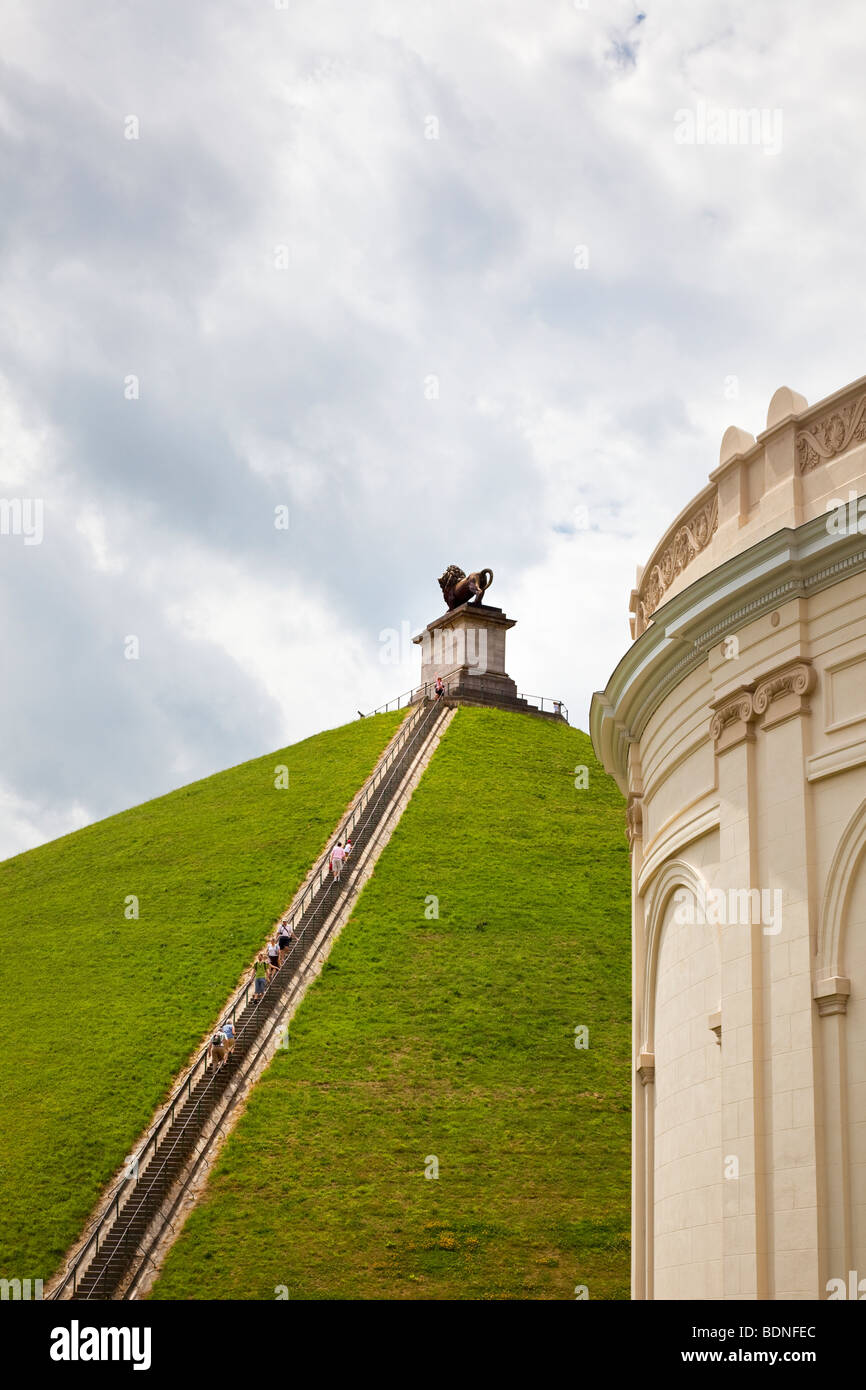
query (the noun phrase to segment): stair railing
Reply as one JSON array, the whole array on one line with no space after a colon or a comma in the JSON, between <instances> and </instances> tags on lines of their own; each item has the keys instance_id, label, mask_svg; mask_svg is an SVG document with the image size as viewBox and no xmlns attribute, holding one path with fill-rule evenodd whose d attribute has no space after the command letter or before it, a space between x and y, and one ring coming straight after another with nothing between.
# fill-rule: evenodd
<instances>
[{"instance_id":1,"label":"stair railing","mask_svg":"<svg viewBox=\"0 0 866 1390\"><path fill-rule=\"evenodd\" d=\"M58 1300L71 1281L73 1298L80 1280L100 1250L100 1234L104 1240L120 1219L121 1201L130 1183L136 1184L150 1166L159 1146L160 1137L174 1125L178 1106L189 1102L202 1081L202 1094L196 1096L196 1104L183 1118L184 1128L200 1114L202 1102L218 1071L207 1077L209 1042L192 1064L184 1081L167 1103L161 1118L150 1133L138 1154L128 1161L127 1170L85 1245L81 1248L52 1297ZM360 798L332 838L343 839L351 832L356 836L352 846L363 844L366 833L383 800L387 784L417 744L420 734L428 732L438 718L441 707L435 702L428 707L423 704L406 720L399 737L380 764ZM328 872L331 852L329 847L320 858L319 864L300 902L287 921L293 925L305 917L320 917L320 909L337 885ZM233 1023L240 1012L245 1017L236 1031L235 1049L244 1041L247 1028L254 1022L260 1025L249 1033L250 1040L254 1039L268 1013L267 1009L247 1017L250 992L253 986L251 979L236 997L230 1011ZM281 975L299 949L310 924L305 922L295 937L286 959L276 972L275 979ZM122 1207L127 1224L133 1221L147 1199L146 1194L134 1212L127 1212L127 1202ZM84 1271L82 1265L95 1241L95 1247ZM163 1156L162 1169L171 1157L171 1150ZM270 991L271 981L263 994ZM179 1135L172 1147L177 1147Z\"/></svg>"}]
</instances>

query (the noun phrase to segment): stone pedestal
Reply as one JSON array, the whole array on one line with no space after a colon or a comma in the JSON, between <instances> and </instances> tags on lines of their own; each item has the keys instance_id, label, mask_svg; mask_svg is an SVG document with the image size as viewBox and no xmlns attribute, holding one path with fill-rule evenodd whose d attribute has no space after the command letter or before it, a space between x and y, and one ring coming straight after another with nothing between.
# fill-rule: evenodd
<instances>
[{"instance_id":1,"label":"stone pedestal","mask_svg":"<svg viewBox=\"0 0 866 1390\"><path fill-rule=\"evenodd\" d=\"M507 630L515 626L515 620L508 618L500 608L469 602L448 612L428 625L413 641L421 647L422 666L421 677L422 687L431 687L439 675L447 686L449 698L465 703L489 705L510 709L529 710L528 703L518 697L516 684L507 673L505 667L505 643Z\"/></svg>"}]
</instances>

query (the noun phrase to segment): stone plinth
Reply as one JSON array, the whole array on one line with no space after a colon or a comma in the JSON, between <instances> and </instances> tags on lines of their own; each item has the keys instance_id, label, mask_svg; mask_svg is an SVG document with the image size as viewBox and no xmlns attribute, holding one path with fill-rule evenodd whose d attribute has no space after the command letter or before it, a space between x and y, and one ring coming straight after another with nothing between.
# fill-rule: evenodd
<instances>
[{"instance_id":1,"label":"stone plinth","mask_svg":"<svg viewBox=\"0 0 866 1390\"><path fill-rule=\"evenodd\" d=\"M505 666L505 644L507 630L515 626L515 620L508 618L501 608L469 602L432 621L413 641L421 647L422 665L421 678L422 686L431 685L440 675L448 688L449 696L467 703L495 705L511 709L528 709L527 702L519 699L516 684L507 673Z\"/></svg>"},{"instance_id":2,"label":"stone plinth","mask_svg":"<svg viewBox=\"0 0 866 1390\"><path fill-rule=\"evenodd\" d=\"M420 646L422 659L421 686L415 695L416 700L430 694L437 676L441 676L446 688L449 703L488 706L563 721L565 717L557 706L551 711L540 709L518 695L516 683L507 673L505 666L505 644L507 631L516 625L516 621L507 617L502 609L472 601L448 612L429 624L412 642Z\"/></svg>"},{"instance_id":3,"label":"stone plinth","mask_svg":"<svg viewBox=\"0 0 866 1390\"><path fill-rule=\"evenodd\" d=\"M516 696L516 686L507 675L505 668L505 638L507 630L516 625L500 608L468 602L428 624L424 631L412 640L421 647L422 662L421 683L435 681L438 674L445 681L459 672L476 677L489 677L508 682Z\"/></svg>"}]
</instances>

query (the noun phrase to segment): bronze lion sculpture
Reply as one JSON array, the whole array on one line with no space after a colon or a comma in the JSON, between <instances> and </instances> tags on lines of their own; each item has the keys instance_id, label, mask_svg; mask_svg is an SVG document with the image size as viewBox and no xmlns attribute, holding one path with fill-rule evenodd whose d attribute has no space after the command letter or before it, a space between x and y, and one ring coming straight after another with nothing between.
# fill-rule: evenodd
<instances>
[{"instance_id":1,"label":"bronze lion sculpture","mask_svg":"<svg viewBox=\"0 0 866 1390\"><path fill-rule=\"evenodd\" d=\"M438 581L448 608L452 610L472 600L481 605L485 591L493 582L493 571L489 568L466 575L457 565L450 565Z\"/></svg>"}]
</instances>

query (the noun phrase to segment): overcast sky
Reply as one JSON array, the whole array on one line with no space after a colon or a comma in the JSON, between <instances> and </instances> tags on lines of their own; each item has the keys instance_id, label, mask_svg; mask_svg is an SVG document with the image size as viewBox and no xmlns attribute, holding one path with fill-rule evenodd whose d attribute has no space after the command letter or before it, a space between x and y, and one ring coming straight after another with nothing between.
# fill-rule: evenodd
<instances>
[{"instance_id":1,"label":"overcast sky","mask_svg":"<svg viewBox=\"0 0 866 1390\"><path fill-rule=\"evenodd\" d=\"M577 725L628 643L628 599L636 571L674 515L705 483L727 424L762 430L771 393L783 382L815 401L864 373L863 12L859 3L629 3L561 0L339 0L4 0L0 51L0 499L42 501L43 536L0 533L0 857L367 711L418 680L419 649L407 645L398 664L382 662L387 629L416 631L443 610L436 578L449 563L496 571L489 598L519 621L509 640L509 667L521 690L564 698ZM764 135L745 144L701 143L700 112L760 108Z\"/></svg>"}]
</instances>

